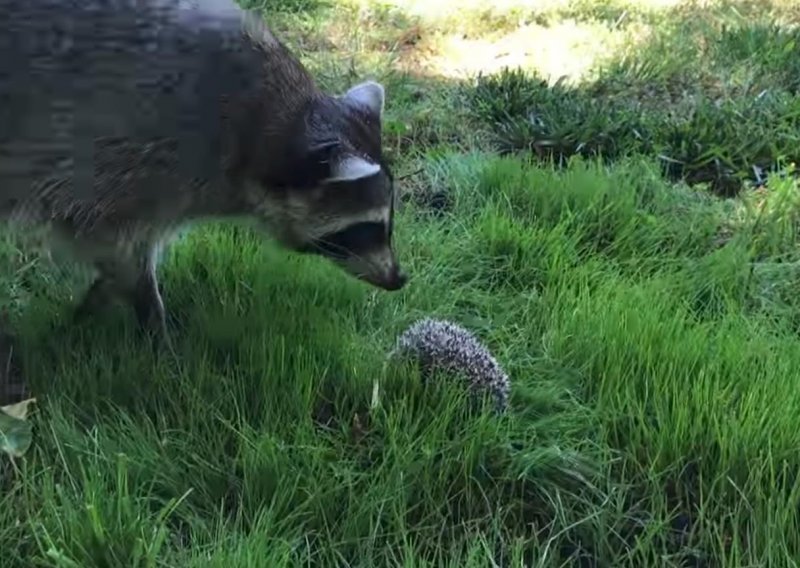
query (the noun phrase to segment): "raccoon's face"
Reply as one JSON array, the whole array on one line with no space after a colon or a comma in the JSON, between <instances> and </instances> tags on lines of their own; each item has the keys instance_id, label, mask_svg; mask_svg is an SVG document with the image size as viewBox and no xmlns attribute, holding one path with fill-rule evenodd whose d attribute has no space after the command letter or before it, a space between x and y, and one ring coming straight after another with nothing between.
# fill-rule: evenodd
<instances>
[{"instance_id":1,"label":"raccoon's face","mask_svg":"<svg viewBox=\"0 0 800 568\"><path fill-rule=\"evenodd\" d=\"M297 131L286 155L284 174L278 185L284 189L263 205L264 221L270 226L272 234L286 247L297 252L315 254L326 258L357 278L385 290L399 290L406 284L407 277L400 268L392 243L395 202L395 188L391 172L381 156L381 121L384 103L384 90L380 84L367 82L354 87L340 97L317 97L297 122Z\"/></svg>"}]
</instances>

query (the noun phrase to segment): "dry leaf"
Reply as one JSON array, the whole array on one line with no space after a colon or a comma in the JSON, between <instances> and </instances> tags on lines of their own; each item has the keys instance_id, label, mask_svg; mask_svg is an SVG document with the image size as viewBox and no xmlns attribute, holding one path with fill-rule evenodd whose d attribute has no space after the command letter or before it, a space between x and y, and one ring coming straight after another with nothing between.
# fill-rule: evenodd
<instances>
[{"instance_id":1,"label":"dry leaf","mask_svg":"<svg viewBox=\"0 0 800 568\"><path fill-rule=\"evenodd\" d=\"M353 415L353 420L351 428L351 437L353 442L357 443L364 439L368 435L368 430L363 423L357 412ZM368 415L364 417L368 419Z\"/></svg>"},{"instance_id":2,"label":"dry leaf","mask_svg":"<svg viewBox=\"0 0 800 568\"><path fill-rule=\"evenodd\" d=\"M8 454L13 458L20 457L26 453L32 442L32 427L29 421L16 418L0 410L0 452Z\"/></svg>"},{"instance_id":3,"label":"dry leaf","mask_svg":"<svg viewBox=\"0 0 800 568\"><path fill-rule=\"evenodd\" d=\"M378 379L373 380L373 386L371 402L371 410L377 408L380 403L380 383Z\"/></svg>"},{"instance_id":4,"label":"dry leaf","mask_svg":"<svg viewBox=\"0 0 800 568\"><path fill-rule=\"evenodd\" d=\"M0 411L14 418L21 420L26 420L28 413L28 409L31 404L36 402L36 398L32 398L25 400L18 403L6 406L0 407Z\"/></svg>"}]
</instances>

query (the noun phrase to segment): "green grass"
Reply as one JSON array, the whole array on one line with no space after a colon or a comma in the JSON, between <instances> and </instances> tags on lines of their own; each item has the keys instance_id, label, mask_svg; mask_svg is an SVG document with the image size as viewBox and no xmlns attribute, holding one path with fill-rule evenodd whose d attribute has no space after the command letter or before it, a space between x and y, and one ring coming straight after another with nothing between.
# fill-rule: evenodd
<instances>
[{"instance_id":1,"label":"green grass","mask_svg":"<svg viewBox=\"0 0 800 568\"><path fill-rule=\"evenodd\" d=\"M0 473L0 565L77 567L164 566L794 566L800 556L799 412L800 285L800 183L790 162L798 146L797 59L789 56L799 17L792 4L725 3L701 13L690 7L660 10L639 2L565 2L537 10L521 0L492 15L506 27L574 21L616 27L622 34L647 29L651 43L597 63L590 75L555 84L530 68L461 81L405 66L407 27L419 26L419 44L453 31L492 38L477 7L457 19L396 7L308 2L266 2L271 23L296 47L324 85L337 91L370 74L387 84L386 144L403 179L403 204L396 221L397 250L413 280L400 294L379 293L319 260L289 255L241 228L213 225L194 230L172 248L161 270L166 306L175 320L177 360L157 358L137 336L132 316L122 308L77 328L65 323L85 278L70 266L55 265L10 235L1 244L3 305L18 336L27 378L38 401L31 452ZM504 416L469 411L464 391L443 378L425 386L412 366L385 365L384 355L407 324L426 316L453 319L479 334L513 379L511 410ZM721 198L713 179L744 175L755 164L763 170L760 190L743 183ZM686 45L704 45L703 59Z\"/></svg>"}]
</instances>

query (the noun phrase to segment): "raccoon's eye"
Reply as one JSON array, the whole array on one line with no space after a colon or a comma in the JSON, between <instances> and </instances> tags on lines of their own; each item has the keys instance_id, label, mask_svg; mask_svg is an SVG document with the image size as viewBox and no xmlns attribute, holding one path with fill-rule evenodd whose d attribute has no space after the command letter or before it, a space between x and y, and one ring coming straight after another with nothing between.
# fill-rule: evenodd
<instances>
[{"instance_id":1,"label":"raccoon's eye","mask_svg":"<svg viewBox=\"0 0 800 568\"><path fill-rule=\"evenodd\" d=\"M350 256L360 254L384 245L387 237L385 224L378 222L362 222L350 226L340 231L326 235L316 240L314 244L318 251L325 256L344 259Z\"/></svg>"}]
</instances>

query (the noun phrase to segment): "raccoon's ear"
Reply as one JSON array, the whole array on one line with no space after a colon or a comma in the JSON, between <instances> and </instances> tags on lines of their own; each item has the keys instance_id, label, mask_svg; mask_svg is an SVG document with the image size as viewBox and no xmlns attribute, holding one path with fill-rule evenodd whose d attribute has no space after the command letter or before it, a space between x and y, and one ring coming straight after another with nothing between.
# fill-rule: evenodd
<instances>
[{"instance_id":1,"label":"raccoon's ear","mask_svg":"<svg viewBox=\"0 0 800 568\"><path fill-rule=\"evenodd\" d=\"M348 103L367 108L372 113L380 119L383 114L385 102L385 89L381 84L374 81L366 81L350 88L345 94L343 98Z\"/></svg>"}]
</instances>

